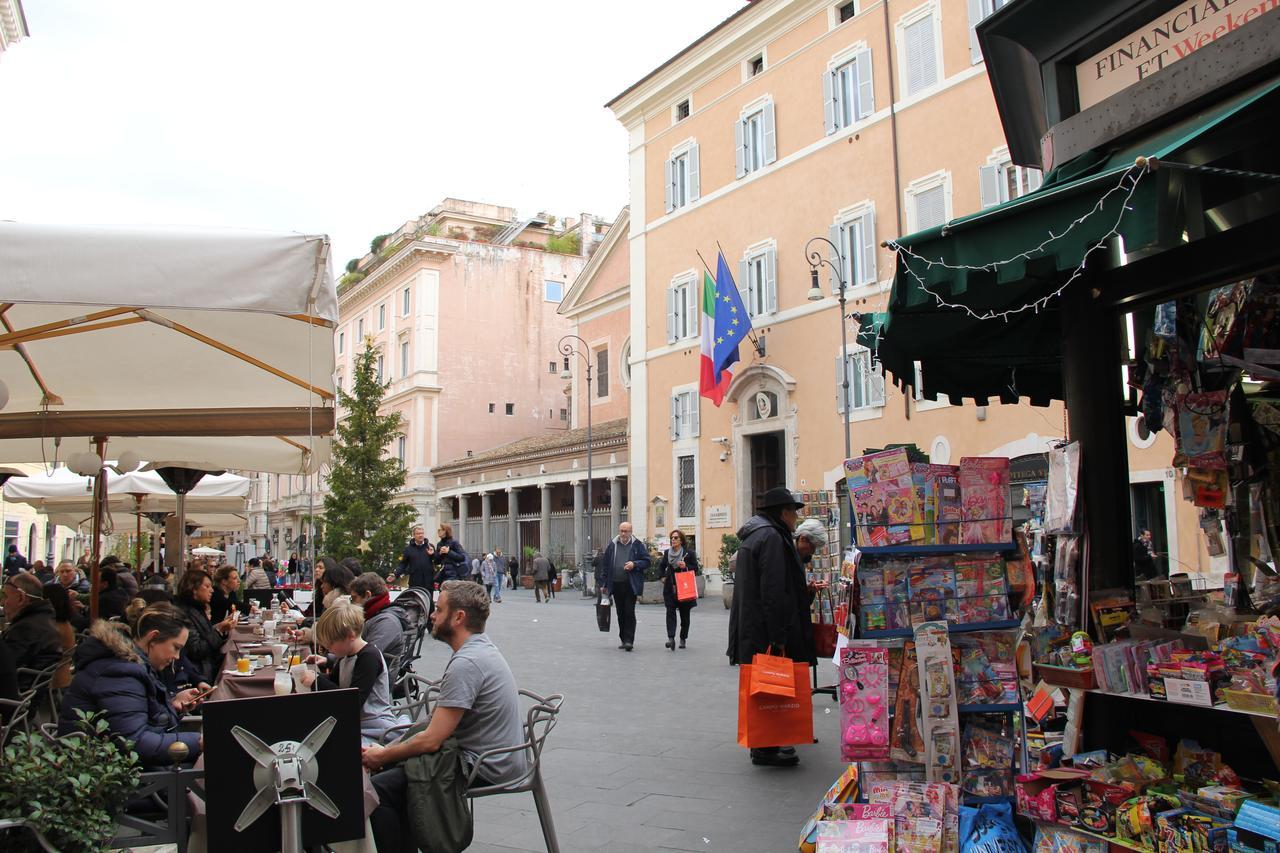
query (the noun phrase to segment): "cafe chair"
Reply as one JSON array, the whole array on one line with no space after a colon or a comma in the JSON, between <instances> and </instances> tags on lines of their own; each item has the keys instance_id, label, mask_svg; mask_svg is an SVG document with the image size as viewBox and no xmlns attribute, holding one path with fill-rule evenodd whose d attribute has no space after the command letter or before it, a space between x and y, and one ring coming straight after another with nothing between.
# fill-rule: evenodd
<instances>
[{"instance_id":1,"label":"cafe chair","mask_svg":"<svg viewBox=\"0 0 1280 853\"><path fill-rule=\"evenodd\" d=\"M11 715L7 723L0 727L0 749L4 748L14 731L30 731L30 711L33 698L33 694L23 694L19 700L13 700L0 698L0 710L8 708Z\"/></svg>"},{"instance_id":2,"label":"cafe chair","mask_svg":"<svg viewBox=\"0 0 1280 853\"><path fill-rule=\"evenodd\" d=\"M190 833L190 817L189 794L204 799L204 769L185 764L189 753L183 744L175 744L170 749L170 756L174 763L171 768L147 771L140 774L138 787L130 794L131 800L125 810L117 816L115 835L109 845L109 849L129 849L159 845L175 845L179 853L185 853Z\"/></svg>"},{"instance_id":3,"label":"cafe chair","mask_svg":"<svg viewBox=\"0 0 1280 853\"><path fill-rule=\"evenodd\" d=\"M469 805L474 816L474 799L480 797L530 792L533 796L548 853L559 853L551 809L541 774L541 757L546 738L554 728L563 703L563 693L544 697L522 688L519 695L533 702L526 714L525 729L525 742L516 746L486 751L477 757L468 778ZM494 756L527 750L528 770L514 782L502 785L475 786L478 770L486 759Z\"/></svg>"}]
</instances>

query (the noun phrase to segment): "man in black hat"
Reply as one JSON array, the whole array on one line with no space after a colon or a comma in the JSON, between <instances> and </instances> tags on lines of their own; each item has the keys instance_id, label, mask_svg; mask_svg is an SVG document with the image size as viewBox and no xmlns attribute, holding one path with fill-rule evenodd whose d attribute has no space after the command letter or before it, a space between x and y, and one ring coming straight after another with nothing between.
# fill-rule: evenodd
<instances>
[{"instance_id":1,"label":"man in black hat","mask_svg":"<svg viewBox=\"0 0 1280 853\"><path fill-rule=\"evenodd\" d=\"M787 488L777 487L765 492L756 514L744 524L737 534L742 544L736 554L735 589L729 624L728 656L731 664L750 663L755 655L772 647L773 653L800 662L816 665L810 613L812 594L807 585L803 565L795 546L793 536L802 504ZM799 760L793 748L751 748L752 763L761 765L792 766Z\"/></svg>"}]
</instances>

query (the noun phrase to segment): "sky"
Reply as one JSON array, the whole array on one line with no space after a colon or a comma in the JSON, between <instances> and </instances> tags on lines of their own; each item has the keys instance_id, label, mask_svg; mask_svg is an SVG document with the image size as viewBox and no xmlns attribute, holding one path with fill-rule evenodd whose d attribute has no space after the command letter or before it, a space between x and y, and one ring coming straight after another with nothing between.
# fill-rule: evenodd
<instances>
[{"instance_id":1,"label":"sky","mask_svg":"<svg viewBox=\"0 0 1280 853\"><path fill-rule=\"evenodd\" d=\"M374 235L389 232L450 196L511 206L525 216L545 210L562 218L588 212L611 219L627 201L627 134L604 104L743 5L743 0L654 0L632 5L609 0L442 2L438 0L243 0L214 4L136 0L22 0L31 35L0 55L0 220L92 224L197 225L330 234L335 270L364 253Z\"/></svg>"}]
</instances>

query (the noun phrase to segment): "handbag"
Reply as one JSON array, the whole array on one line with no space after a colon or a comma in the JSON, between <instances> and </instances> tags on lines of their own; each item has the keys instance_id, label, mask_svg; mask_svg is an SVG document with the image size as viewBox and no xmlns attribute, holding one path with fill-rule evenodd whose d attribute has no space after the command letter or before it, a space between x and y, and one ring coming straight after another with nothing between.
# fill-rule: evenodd
<instances>
[{"instance_id":1,"label":"handbag","mask_svg":"<svg viewBox=\"0 0 1280 853\"><path fill-rule=\"evenodd\" d=\"M738 745L748 748L771 747L813 743L813 722L812 697L809 690L800 690L793 698L767 694L753 695L750 689L755 664L740 665L739 681ZM787 661L791 664L793 681L803 684L808 680L809 664Z\"/></svg>"},{"instance_id":2,"label":"handbag","mask_svg":"<svg viewBox=\"0 0 1280 853\"><path fill-rule=\"evenodd\" d=\"M777 656L767 653L758 653L754 656L750 665L750 692L752 696L765 694L787 698L794 698L797 692L795 675L793 667L794 662L789 658Z\"/></svg>"},{"instance_id":3,"label":"handbag","mask_svg":"<svg viewBox=\"0 0 1280 853\"><path fill-rule=\"evenodd\" d=\"M679 601L691 601L697 599L697 593L695 573L692 571L679 571L674 573L676 593L676 596Z\"/></svg>"},{"instance_id":4,"label":"handbag","mask_svg":"<svg viewBox=\"0 0 1280 853\"><path fill-rule=\"evenodd\" d=\"M816 616L812 628L816 657L821 658L830 658L835 655L837 627L834 618L834 600L829 589L819 590L815 598ZM824 591L826 607L824 607Z\"/></svg>"},{"instance_id":5,"label":"handbag","mask_svg":"<svg viewBox=\"0 0 1280 853\"><path fill-rule=\"evenodd\" d=\"M611 601L607 593L602 589L597 591L596 612L598 627L601 632L609 632L611 624Z\"/></svg>"}]
</instances>

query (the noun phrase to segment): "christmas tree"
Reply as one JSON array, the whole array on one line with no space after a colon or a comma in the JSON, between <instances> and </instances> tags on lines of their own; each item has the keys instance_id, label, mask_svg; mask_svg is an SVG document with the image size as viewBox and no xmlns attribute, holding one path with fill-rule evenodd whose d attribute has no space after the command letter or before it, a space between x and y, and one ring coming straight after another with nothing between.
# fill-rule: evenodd
<instances>
[{"instance_id":1,"label":"christmas tree","mask_svg":"<svg viewBox=\"0 0 1280 853\"><path fill-rule=\"evenodd\" d=\"M338 388L338 398L341 409L332 451L333 459L324 506L326 554L340 560L348 556L358 558L366 570L385 574L395 568L415 515L412 506L394 502L394 495L404 486L405 472L401 460L387 452L391 442L399 436L402 425L400 413L381 415L378 411L385 389L374 368L380 350L367 338L363 350L356 356L350 393Z\"/></svg>"}]
</instances>

